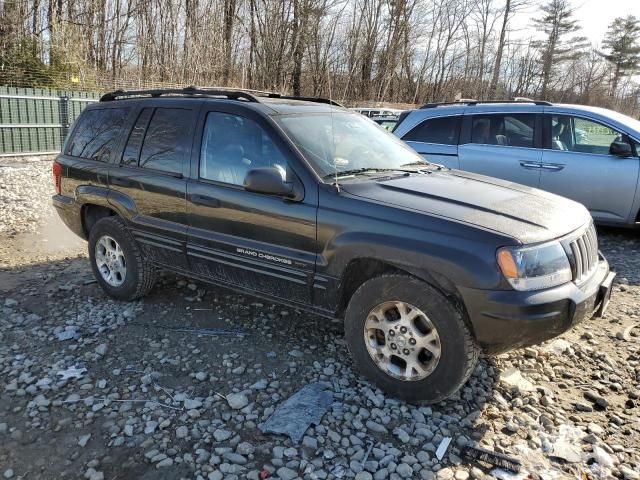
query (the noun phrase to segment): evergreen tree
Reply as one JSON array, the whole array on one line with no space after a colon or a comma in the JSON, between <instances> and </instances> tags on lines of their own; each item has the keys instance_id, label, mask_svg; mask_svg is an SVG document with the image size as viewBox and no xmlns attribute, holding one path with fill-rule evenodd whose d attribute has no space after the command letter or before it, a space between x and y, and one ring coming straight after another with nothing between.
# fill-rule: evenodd
<instances>
[{"instance_id":1,"label":"evergreen tree","mask_svg":"<svg viewBox=\"0 0 640 480\"><path fill-rule=\"evenodd\" d=\"M640 20L631 15L624 18L620 17L615 19L610 25L603 41L603 45L607 51L601 54L607 60L613 64L615 69L613 73L611 84L611 96L615 96L620 80L627 76L633 76L640 71Z\"/></svg>"},{"instance_id":2,"label":"evergreen tree","mask_svg":"<svg viewBox=\"0 0 640 480\"><path fill-rule=\"evenodd\" d=\"M563 63L581 57L587 44L585 37L577 36L567 38L570 34L578 32L581 28L573 17L573 11L567 0L550 0L547 4L540 6L543 16L534 20L534 25L546 35L546 39L534 42L534 46L540 50L540 58L542 82L541 91L542 98L546 97L554 71Z\"/></svg>"}]
</instances>

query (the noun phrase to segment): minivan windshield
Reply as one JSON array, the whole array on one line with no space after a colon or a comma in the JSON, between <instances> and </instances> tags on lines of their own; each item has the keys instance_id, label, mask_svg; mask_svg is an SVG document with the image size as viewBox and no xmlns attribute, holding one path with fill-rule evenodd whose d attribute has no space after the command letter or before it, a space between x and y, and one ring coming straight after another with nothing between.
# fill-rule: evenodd
<instances>
[{"instance_id":1,"label":"minivan windshield","mask_svg":"<svg viewBox=\"0 0 640 480\"><path fill-rule=\"evenodd\" d=\"M331 113L297 114L277 116L276 120L283 128L289 137L298 147L320 177L328 182L333 175L354 174L358 172L404 170L415 169L429 164L413 150L401 141L367 118L359 114L337 112Z\"/></svg>"}]
</instances>

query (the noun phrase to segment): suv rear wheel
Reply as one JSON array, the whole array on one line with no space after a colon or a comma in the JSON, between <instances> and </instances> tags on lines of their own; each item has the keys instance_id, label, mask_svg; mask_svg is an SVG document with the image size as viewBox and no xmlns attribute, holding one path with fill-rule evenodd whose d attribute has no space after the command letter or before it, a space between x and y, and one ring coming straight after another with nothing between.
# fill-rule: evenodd
<instances>
[{"instance_id":1,"label":"suv rear wheel","mask_svg":"<svg viewBox=\"0 0 640 480\"><path fill-rule=\"evenodd\" d=\"M139 248L120 217L111 216L99 220L91 229L88 243L89 255L94 276L101 287L108 295L119 300L134 300L148 293L154 285L156 278L155 268L145 261Z\"/></svg>"},{"instance_id":2,"label":"suv rear wheel","mask_svg":"<svg viewBox=\"0 0 640 480\"><path fill-rule=\"evenodd\" d=\"M345 317L345 333L348 347L358 370L384 390L397 397L410 401L438 402L455 393L468 379L477 363L480 349L457 309L440 293L428 285L412 277L401 275L385 275L369 280L360 286L350 300Z\"/></svg>"}]
</instances>

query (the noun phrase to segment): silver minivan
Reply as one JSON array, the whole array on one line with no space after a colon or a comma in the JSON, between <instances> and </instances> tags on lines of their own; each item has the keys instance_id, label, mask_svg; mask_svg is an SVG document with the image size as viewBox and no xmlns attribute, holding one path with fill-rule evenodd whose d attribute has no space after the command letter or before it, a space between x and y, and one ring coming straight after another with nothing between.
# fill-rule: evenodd
<instances>
[{"instance_id":1,"label":"silver minivan","mask_svg":"<svg viewBox=\"0 0 640 480\"><path fill-rule=\"evenodd\" d=\"M601 224L640 226L640 121L607 109L576 105L556 104L540 101L474 102L428 105L402 114L394 132L428 160L448 167L500 178L549 191L582 203L589 209L595 221Z\"/></svg>"}]
</instances>

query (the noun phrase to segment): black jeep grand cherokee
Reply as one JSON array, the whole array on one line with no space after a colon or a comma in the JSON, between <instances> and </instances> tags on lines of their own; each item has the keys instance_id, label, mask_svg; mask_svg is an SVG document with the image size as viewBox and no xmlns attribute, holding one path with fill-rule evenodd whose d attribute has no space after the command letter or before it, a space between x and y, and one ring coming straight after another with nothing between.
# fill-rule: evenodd
<instances>
[{"instance_id":1,"label":"black jeep grand cherokee","mask_svg":"<svg viewBox=\"0 0 640 480\"><path fill-rule=\"evenodd\" d=\"M598 251L596 234L588 210L573 201L524 186L430 164L367 118L328 101L234 91L190 89L110 93L81 113L53 167L56 191L53 202L66 225L88 241L91 264L98 283L110 296L128 301L144 295L153 287L156 268L168 269L332 318L344 318L346 337L354 362L360 371L390 393L409 400L438 401L458 391L473 370L481 350L492 354L553 338L587 316L604 312L614 275Z\"/></svg>"}]
</instances>

